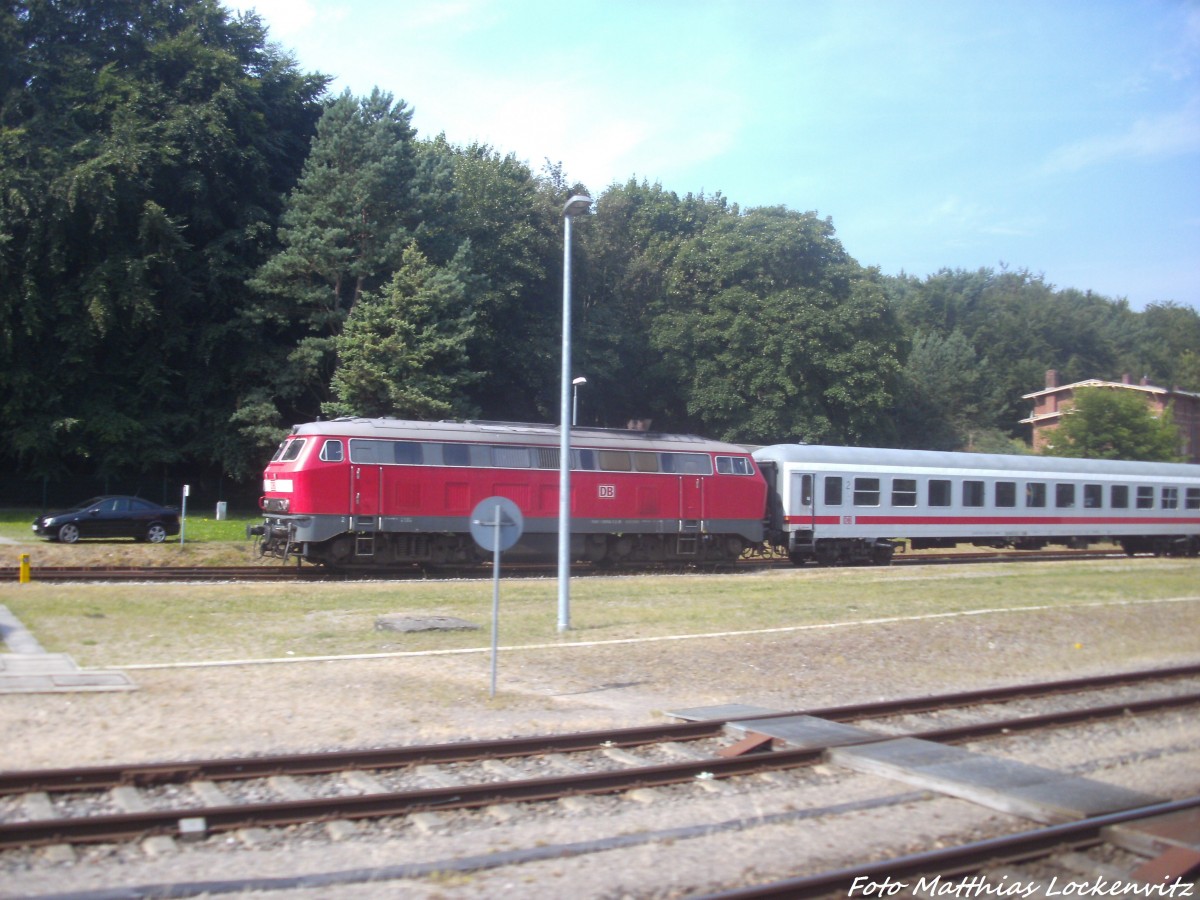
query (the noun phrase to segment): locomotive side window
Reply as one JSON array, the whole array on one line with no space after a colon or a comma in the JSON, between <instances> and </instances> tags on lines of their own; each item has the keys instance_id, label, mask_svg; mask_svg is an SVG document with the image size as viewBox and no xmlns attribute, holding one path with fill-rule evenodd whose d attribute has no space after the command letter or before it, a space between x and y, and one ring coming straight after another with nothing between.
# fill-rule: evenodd
<instances>
[{"instance_id":1,"label":"locomotive side window","mask_svg":"<svg viewBox=\"0 0 1200 900\"><path fill-rule=\"evenodd\" d=\"M321 450L320 459L324 461L335 462L341 462L343 459L343 443L339 440L326 440Z\"/></svg>"},{"instance_id":2,"label":"locomotive side window","mask_svg":"<svg viewBox=\"0 0 1200 900\"><path fill-rule=\"evenodd\" d=\"M1162 505L1162 509L1178 509L1178 488L1174 487L1163 487L1161 495Z\"/></svg>"},{"instance_id":3,"label":"locomotive side window","mask_svg":"<svg viewBox=\"0 0 1200 900\"><path fill-rule=\"evenodd\" d=\"M712 474L712 465L711 458L705 454L689 453L662 453L660 459L661 470L667 473L708 475Z\"/></svg>"},{"instance_id":4,"label":"locomotive side window","mask_svg":"<svg viewBox=\"0 0 1200 900\"><path fill-rule=\"evenodd\" d=\"M598 453L601 471L632 471L632 463L629 451L601 450Z\"/></svg>"},{"instance_id":5,"label":"locomotive side window","mask_svg":"<svg viewBox=\"0 0 1200 900\"><path fill-rule=\"evenodd\" d=\"M853 501L855 506L878 506L880 501L880 479L875 477L855 477L854 482L854 497Z\"/></svg>"},{"instance_id":6,"label":"locomotive side window","mask_svg":"<svg viewBox=\"0 0 1200 900\"><path fill-rule=\"evenodd\" d=\"M571 465L573 470L588 471L594 471L599 470L599 466L597 458L597 452L591 449L571 450Z\"/></svg>"},{"instance_id":7,"label":"locomotive side window","mask_svg":"<svg viewBox=\"0 0 1200 900\"><path fill-rule=\"evenodd\" d=\"M1125 485L1112 485L1110 491L1110 507L1117 509L1124 509L1128 508L1129 502L1129 488Z\"/></svg>"},{"instance_id":8,"label":"locomotive side window","mask_svg":"<svg viewBox=\"0 0 1200 900\"><path fill-rule=\"evenodd\" d=\"M1101 508L1103 504L1103 489L1101 485L1097 484L1085 484L1083 487L1083 504L1084 508Z\"/></svg>"},{"instance_id":9,"label":"locomotive side window","mask_svg":"<svg viewBox=\"0 0 1200 900\"><path fill-rule=\"evenodd\" d=\"M296 460L299 456L306 443L306 439L300 438L289 442L280 457L280 461L287 462Z\"/></svg>"},{"instance_id":10,"label":"locomotive side window","mask_svg":"<svg viewBox=\"0 0 1200 900\"><path fill-rule=\"evenodd\" d=\"M462 467L469 466L470 462L468 445L447 443L441 446L443 465L447 466Z\"/></svg>"},{"instance_id":11,"label":"locomotive side window","mask_svg":"<svg viewBox=\"0 0 1200 900\"><path fill-rule=\"evenodd\" d=\"M660 469L659 458L657 453L649 452L633 452L633 459L635 471L647 473L657 473Z\"/></svg>"},{"instance_id":12,"label":"locomotive side window","mask_svg":"<svg viewBox=\"0 0 1200 900\"><path fill-rule=\"evenodd\" d=\"M1002 508L1012 508L1016 506L1016 483L1009 481L1000 481L995 483L994 493L995 495L995 506Z\"/></svg>"},{"instance_id":13,"label":"locomotive side window","mask_svg":"<svg viewBox=\"0 0 1200 900\"><path fill-rule=\"evenodd\" d=\"M1141 509L1152 509L1154 506L1154 489L1150 486L1139 486L1137 489L1136 502L1136 508Z\"/></svg>"},{"instance_id":14,"label":"locomotive side window","mask_svg":"<svg viewBox=\"0 0 1200 900\"><path fill-rule=\"evenodd\" d=\"M1029 508L1042 508L1046 506L1046 484L1038 482L1030 482L1026 484L1026 493L1025 506Z\"/></svg>"},{"instance_id":15,"label":"locomotive side window","mask_svg":"<svg viewBox=\"0 0 1200 900\"><path fill-rule=\"evenodd\" d=\"M963 503L964 507L983 507L985 504L985 485L983 481L969 480L965 480L962 485Z\"/></svg>"},{"instance_id":16,"label":"locomotive side window","mask_svg":"<svg viewBox=\"0 0 1200 900\"><path fill-rule=\"evenodd\" d=\"M536 450L537 460L536 467L542 469L559 469L560 451L556 448L552 448L538 447Z\"/></svg>"},{"instance_id":17,"label":"locomotive side window","mask_svg":"<svg viewBox=\"0 0 1200 900\"><path fill-rule=\"evenodd\" d=\"M824 480L824 504L828 506L840 506L842 503L842 479L838 476L826 476Z\"/></svg>"},{"instance_id":18,"label":"locomotive side window","mask_svg":"<svg viewBox=\"0 0 1200 900\"><path fill-rule=\"evenodd\" d=\"M1200 487L1195 488L1186 488L1185 505L1187 509L1192 510L1200 509Z\"/></svg>"},{"instance_id":19,"label":"locomotive side window","mask_svg":"<svg viewBox=\"0 0 1200 900\"><path fill-rule=\"evenodd\" d=\"M406 465L420 465L423 460L422 445L416 442L406 441L394 441L392 445L392 457L383 461Z\"/></svg>"},{"instance_id":20,"label":"locomotive side window","mask_svg":"<svg viewBox=\"0 0 1200 900\"><path fill-rule=\"evenodd\" d=\"M917 503L917 483L915 479L897 479L892 480L892 495L891 502L893 506L904 507L915 507Z\"/></svg>"},{"instance_id":21,"label":"locomotive side window","mask_svg":"<svg viewBox=\"0 0 1200 900\"><path fill-rule=\"evenodd\" d=\"M1071 483L1057 483L1055 494L1055 506L1058 508L1074 508L1076 500L1076 486Z\"/></svg>"},{"instance_id":22,"label":"locomotive side window","mask_svg":"<svg viewBox=\"0 0 1200 900\"><path fill-rule=\"evenodd\" d=\"M492 447L493 462L496 467L503 468L531 468L531 456L529 448L518 446L499 445Z\"/></svg>"}]
</instances>

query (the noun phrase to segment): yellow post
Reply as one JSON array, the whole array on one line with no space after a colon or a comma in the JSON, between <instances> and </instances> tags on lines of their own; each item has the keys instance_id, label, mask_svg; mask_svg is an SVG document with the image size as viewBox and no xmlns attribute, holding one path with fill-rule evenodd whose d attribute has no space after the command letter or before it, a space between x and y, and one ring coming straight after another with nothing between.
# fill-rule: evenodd
<instances>
[{"instance_id":1,"label":"yellow post","mask_svg":"<svg viewBox=\"0 0 1200 900\"><path fill-rule=\"evenodd\" d=\"M29 554L21 554L19 566L19 583L25 584L30 583L31 579L30 557Z\"/></svg>"}]
</instances>

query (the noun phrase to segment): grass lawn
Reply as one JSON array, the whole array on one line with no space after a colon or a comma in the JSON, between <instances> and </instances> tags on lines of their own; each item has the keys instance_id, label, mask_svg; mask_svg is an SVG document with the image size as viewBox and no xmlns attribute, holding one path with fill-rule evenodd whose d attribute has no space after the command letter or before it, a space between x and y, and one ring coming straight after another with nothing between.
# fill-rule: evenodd
<instances>
[{"instance_id":1,"label":"grass lawn","mask_svg":"<svg viewBox=\"0 0 1200 900\"><path fill-rule=\"evenodd\" d=\"M786 628L886 618L1042 606L1068 608L1091 604L1200 597L1200 569L1194 560L1142 559L868 569L786 569L725 576L667 575L575 578L572 583L570 632L557 633L555 579L508 579L501 582L500 642L504 646L614 640ZM489 644L492 582L483 580L379 582L342 584L124 584L114 585L0 584L0 599L38 638L48 651L69 653L84 666L377 653L483 647ZM390 613L436 614L460 617L480 626L480 631L403 633L375 630L375 618Z\"/></svg>"}]
</instances>

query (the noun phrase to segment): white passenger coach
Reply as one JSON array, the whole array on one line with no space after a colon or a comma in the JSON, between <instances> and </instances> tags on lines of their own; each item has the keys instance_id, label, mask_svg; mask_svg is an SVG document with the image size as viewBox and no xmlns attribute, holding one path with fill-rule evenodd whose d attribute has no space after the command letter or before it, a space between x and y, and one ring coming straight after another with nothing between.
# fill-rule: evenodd
<instances>
[{"instance_id":1,"label":"white passenger coach","mask_svg":"<svg viewBox=\"0 0 1200 900\"><path fill-rule=\"evenodd\" d=\"M794 563L887 563L899 542L908 540L914 549L969 545L1037 549L1051 544L1081 547L1100 541L1118 541L1125 552L1196 556L1200 551L1200 465L1156 463L785 444L759 448L753 454L771 489L767 517L767 540L787 552Z\"/></svg>"}]
</instances>

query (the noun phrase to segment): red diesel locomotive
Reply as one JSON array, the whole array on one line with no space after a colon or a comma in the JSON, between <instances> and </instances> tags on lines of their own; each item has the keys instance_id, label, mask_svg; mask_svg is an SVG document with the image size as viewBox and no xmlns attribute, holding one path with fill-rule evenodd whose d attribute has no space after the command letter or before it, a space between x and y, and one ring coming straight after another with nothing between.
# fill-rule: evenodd
<instances>
[{"instance_id":1,"label":"red diesel locomotive","mask_svg":"<svg viewBox=\"0 0 1200 900\"><path fill-rule=\"evenodd\" d=\"M557 427L483 422L421 422L389 419L344 418L295 426L264 472L263 525L254 528L263 554L344 568L469 562L483 558L470 535L470 516L477 502L500 495L516 502L524 517L524 536L506 557L554 560L557 549L560 437ZM571 554L574 560L620 563L732 561L763 540L767 485L747 448L697 437L612 429L572 429Z\"/></svg>"}]
</instances>

